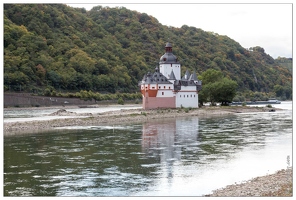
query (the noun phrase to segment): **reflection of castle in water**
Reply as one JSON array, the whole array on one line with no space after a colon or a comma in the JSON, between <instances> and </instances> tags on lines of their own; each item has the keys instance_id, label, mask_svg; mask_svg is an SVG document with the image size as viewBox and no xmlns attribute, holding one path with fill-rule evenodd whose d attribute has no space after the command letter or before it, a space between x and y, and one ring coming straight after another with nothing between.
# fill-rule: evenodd
<instances>
[{"instance_id":1,"label":"reflection of castle in water","mask_svg":"<svg viewBox=\"0 0 296 200\"><path fill-rule=\"evenodd\" d=\"M166 120L155 122L149 122L143 125L142 140L142 147L143 151L149 154L159 154L160 160L162 162L166 162L174 160L179 160L181 157L181 147L193 143L197 142L198 134L198 118L190 117L192 118L186 118L170 120Z\"/></svg>"},{"instance_id":2,"label":"reflection of castle in water","mask_svg":"<svg viewBox=\"0 0 296 200\"><path fill-rule=\"evenodd\" d=\"M181 160L182 154L182 146L185 147L192 143L196 143L198 139L198 118L190 117L192 118L173 119L154 122L149 122L143 125L142 140L142 150L149 156L160 158L160 162L163 167L162 170L162 176L169 182L167 183L171 185L173 178L173 170L175 161Z\"/></svg>"}]
</instances>

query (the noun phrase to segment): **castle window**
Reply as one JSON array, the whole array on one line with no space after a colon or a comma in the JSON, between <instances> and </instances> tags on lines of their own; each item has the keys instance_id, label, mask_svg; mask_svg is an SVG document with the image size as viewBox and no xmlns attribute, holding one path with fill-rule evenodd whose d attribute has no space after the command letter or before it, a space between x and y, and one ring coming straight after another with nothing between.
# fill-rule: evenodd
<instances>
[{"instance_id":1,"label":"castle window","mask_svg":"<svg viewBox=\"0 0 296 200\"><path fill-rule=\"evenodd\" d=\"M162 95L164 95L164 92L162 92Z\"/></svg>"},{"instance_id":2,"label":"castle window","mask_svg":"<svg viewBox=\"0 0 296 200\"><path fill-rule=\"evenodd\" d=\"M192 98L192 95L191 96Z\"/></svg>"},{"instance_id":3,"label":"castle window","mask_svg":"<svg viewBox=\"0 0 296 200\"><path fill-rule=\"evenodd\" d=\"M145 88L148 89L147 85Z\"/></svg>"},{"instance_id":4,"label":"castle window","mask_svg":"<svg viewBox=\"0 0 296 200\"><path fill-rule=\"evenodd\" d=\"M184 97L185 99L185 94Z\"/></svg>"},{"instance_id":5,"label":"castle window","mask_svg":"<svg viewBox=\"0 0 296 200\"><path fill-rule=\"evenodd\" d=\"M168 88L171 89L171 87Z\"/></svg>"},{"instance_id":6,"label":"castle window","mask_svg":"<svg viewBox=\"0 0 296 200\"><path fill-rule=\"evenodd\" d=\"M159 90L161 87L162 86L159 86Z\"/></svg>"},{"instance_id":7,"label":"castle window","mask_svg":"<svg viewBox=\"0 0 296 200\"><path fill-rule=\"evenodd\" d=\"M152 87L152 89L155 89L155 87Z\"/></svg>"},{"instance_id":8,"label":"castle window","mask_svg":"<svg viewBox=\"0 0 296 200\"><path fill-rule=\"evenodd\" d=\"M167 86L164 86L164 90L166 87Z\"/></svg>"},{"instance_id":9,"label":"castle window","mask_svg":"<svg viewBox=\"0 0 296 200\"><path fill-rule=\"evenodd\" d=\"M188 94L187 97L188 99Z\"/></svg>"},{"instance_id":10,"label":"castle window","mask_svg":"<svg viewBox=\"0 0 296 200\"><path fill-rule=\"evenodd\" d=\"M181 94L180 97L181 99Z\"/></svg>"}]
</instances>

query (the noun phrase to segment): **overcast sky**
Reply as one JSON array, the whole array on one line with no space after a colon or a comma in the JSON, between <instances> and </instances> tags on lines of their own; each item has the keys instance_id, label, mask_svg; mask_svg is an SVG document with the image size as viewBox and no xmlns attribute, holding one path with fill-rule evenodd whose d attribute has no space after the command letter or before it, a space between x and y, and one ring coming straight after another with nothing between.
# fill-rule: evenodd
<instances>
[{"instance_id":1,"label":"overcast sky","mask_svg":"<svg viewBox=\"0 0 296 200\"><path fill-rule=\"evenodd\" d=\"M167 3L157 4L153 3L147 4L142 3L108 4L101 1L103 3L89 4L67 4L74 7L83 7L87 10L89 10L93 7L99 5L112 7L121 6L125 7L128 9L133 10L150 15L158 19L161 24L169 26L178 27L185 25L191 26L222 35L226 35L239 43L245 48L259 46L264 48L266 53L274 58L281 57L292 57L292 4L274 3L267 3L259 4L252 3L244 4L240 3L234 4L227 3L219 4L213 4L190 3L186 4L176 3Z\"/></svg>"}]
</instances>

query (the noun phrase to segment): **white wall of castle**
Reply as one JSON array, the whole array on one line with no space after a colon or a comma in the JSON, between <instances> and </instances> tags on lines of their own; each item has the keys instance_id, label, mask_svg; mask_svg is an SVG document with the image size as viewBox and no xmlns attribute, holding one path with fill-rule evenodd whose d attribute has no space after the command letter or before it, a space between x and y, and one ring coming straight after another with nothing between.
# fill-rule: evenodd
<instances>
[{"instance_id":1,"label":"white wall of castle","mask_svg":"<svg viewBox=\"0 0 296 200\"><path fill-rule=\"evenodd\" d=\"M157 97L171 97L175 96L175 93L174 95L173 90L163 90L159 89L157 95Z\"/></svg>"},{"instance_id":2,"label":"white wall of castle","mask_svg":"<svg viewBox=\"0 0 296 200\"><path fill-rule=\"evenodd\" d=\"M158 84L158 90L157 97L172 97L176 95L173 92L174 87L173 84Z\"/></svg>"},{"instance_id":3,"label":"white wall of castle","mask_svg":"<svg viewBox=\"0 0 296 200\"><path fill-rule=\"evenodd\" d=\"M167 89L172 90L174 88L173 84L168 84L170 83L166 84L158 84L158 89L162 89L167 90Z\"/></svg>"},{"instance_id":4,"label":"white wall of castle","mask_svg":"<svg viewBox=\"0 0 296 200\"><path fill-rule=\"evenodd\" d=\"M170 76L172 69L174 73L176 79L179 80L181 79L181 65L179 64L160 64L159 68L159 72L160 72L169 79L169 77L170 79L169 74Z\"/></svg>"},{"instance_id":5,"label":"white wall of castle","mask_svg":"<svg viewBox=\"0 0 296 200\"><path fill-rule=\"evenodd\" d=\"M185 91L183 90L176 93L176 106L177 108L182 107L187 107L198 108L198 95L196 91Z\"/></svg>"}]
</instances>

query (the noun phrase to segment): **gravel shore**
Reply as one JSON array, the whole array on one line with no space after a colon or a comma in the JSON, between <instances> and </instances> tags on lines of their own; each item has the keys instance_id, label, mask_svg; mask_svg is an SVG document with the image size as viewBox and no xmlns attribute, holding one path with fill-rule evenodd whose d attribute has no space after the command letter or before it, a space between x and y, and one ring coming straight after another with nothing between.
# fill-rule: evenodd
<instances>
[{"instance_id":1,"label":"gravel shore","mask_svg":"<svg viewBox=\"0 0 296 200\"><path fill-rule=\"evenodd\" d=\"M213 191L213 193L205 196L210 197L268 197L266 196L273 197L293 197L293 171L291 167L276 172L276 173L260 177L257 177L253 179L240 184L229 185L224 188Z\"/></svg>"},{"instance_id":2,"label":"gravel shore","mask_svg":"<svg viewBox=\"0 0 296 200\"><path fill-rule=\"evenodd\" d=\"M219 116L227 115L237 113L264 112L269 112L271 108L263 107L244 107L240 106L222 107L210 107L206 106L201 108L195 109L188 109L184 108L176 109L155 109L151 110L135 109L122 110L118 111L113 111L95 114L87 113L79 113L79 114L67 111L66 108L61 107L59 112L53 113L49 116L57 115L55 116L78 116L74 118L55 119L44 121L6 122L3 128L4 132L4 136L11 135L28 133L37 132L41 132L53 129L58 127L77 126L89 126L112 125L116 125L124 123L129 123L144 122L149 120L153 120L170 118L192 116L206 117Z\"/></svg>"}]
</instances>

